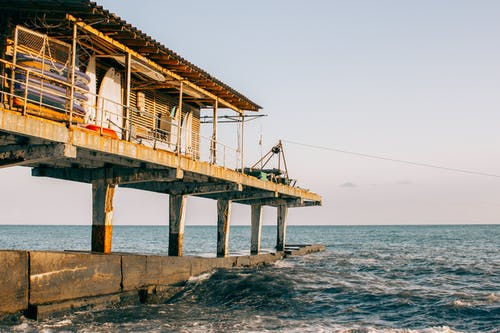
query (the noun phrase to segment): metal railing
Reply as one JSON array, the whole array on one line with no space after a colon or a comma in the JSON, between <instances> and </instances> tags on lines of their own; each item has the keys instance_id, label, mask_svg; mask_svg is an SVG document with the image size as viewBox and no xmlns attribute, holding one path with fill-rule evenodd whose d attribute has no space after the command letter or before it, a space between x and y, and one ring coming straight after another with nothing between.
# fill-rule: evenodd
<instances>
[{"instance_id":1,"label":"metal railing","mask_svg":"<svg viewBox=\"0 0 500 333\"><path fill-rule=\"evenodd\" d=\"M66 123L70 126L78 126L90 128L100 134L144 145L156 149L164 150L231 169L242 169L241 152L237 149L202 135L200 132L191 130L175 119L162 120L168 129L161 129L154 125L149 127L139 123L134 118L145 116L151 119L156 123L156 115L148 112L140 112L134 107L129 107L107 98L90 93L84 88L50 76L49 73L45 73L4 60L0 58L1 102L4 107L20 111L24 115L29 114ZM97 101L94 105L88 101Z\"/></svg>"}]
</instances>

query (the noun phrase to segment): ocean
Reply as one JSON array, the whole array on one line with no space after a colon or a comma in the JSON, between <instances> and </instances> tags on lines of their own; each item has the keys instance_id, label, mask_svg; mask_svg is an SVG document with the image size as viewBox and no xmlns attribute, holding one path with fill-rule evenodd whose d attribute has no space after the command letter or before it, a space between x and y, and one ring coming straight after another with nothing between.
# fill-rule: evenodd
<instances>
[{"instance_id":1,"label":"ocean","mask_svg":"<svg viewBox=\"0 0 500 333\"><path fill-rule=\"evenodd\" d=\"M323 243L328 247L325 252L283 260L274 265L249 269L221 270L191 279L173 299L157 304L129 305L118 308L78 311L44 321L34 322L23 317L9 322L0 323L0 331L35 332L262 332L425 333L473 332L500 333L500 225L445 225L433 226L288 226L287 243ZM0 226L0 249L88 250L90 242L90 226L7 226ZM113 251L163 254L167 253L168 231L167 226L114 226ZM185 254L213 256L216 248L216 227L188 226L185 231ZM230 236L230 249L232 254L249 253L250 227L233 225ZM276 237L276 227L266 225L263 229L263 249L272 252Z\"/></svg>"}]
</instances>

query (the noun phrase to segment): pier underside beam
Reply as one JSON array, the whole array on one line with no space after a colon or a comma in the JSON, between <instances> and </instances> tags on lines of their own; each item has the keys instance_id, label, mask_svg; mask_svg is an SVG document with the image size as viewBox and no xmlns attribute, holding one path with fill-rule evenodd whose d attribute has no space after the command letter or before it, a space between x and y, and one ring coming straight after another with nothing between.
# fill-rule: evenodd
<instances>
[{"instance_id":1,"label":"pier underside beam","mask_svg":"<svg viewBox=\"0 0 500 333\"><path fill-rule=\"evenodd\" d=\"M228 257L228 247L229 237L230 221L231 207L232 203L230 200L220 199L217 202L217 214L218 218L217 221L217 257Z\"/></svg>"},{"instance_id":2,"label":"pier underside beam","mask_svg":"<svg viewBox=\"0 0 500 333\"><path fill-rule=\"evenodd\" d=\"M278 207L282 205L285 205L289 207L297 207L301 205L303 201L299 198L264 198L260 199L250 198L252 199L242 200L237 203L243 204L252 205L256 204L268 206L273 206Z\"/></svg>"},{"instance_id":3,"label":"pier underside beam","mask_svg":"<svg viewBox=\"0 0 500 333\"><path fill-rule=\"evenodd\" d=\"M0 168L5 167L25 165L64 158L76 158L76 147L68 144L58 143L52 144L28 145L18 145L0 146Z\"/></svg>"},{"instance_id":4,"label":"pier underside beam","mask_svg":"<svg viewBox=\"0 0 500 333\"><path fill-rule=\"evenodd\" d=\"M231 191L241 191L241 185L234 183L211 183L193 182L176 181L172 182L149 182L134 184L127 184L121 187L131 188L160 193L165 193L175 195L199 195Z\"/></svg>"},{"instance_id":5,"label":"pier underside beam","mask_svg":"<svg viewBox=\"0 0 500 333\"><path fill-rule=\"evenodd\" d=\"M277 208L277 241L276 250L279 251L284 251L285 247L286 239L286 222L288 210L288 207L285 205L279 205Z\"/></svg>"},{"instance_id":6,"label":"pier underside beam","mask_svg":"<svg viewBox=\"0 0 500 333\"><path fill-rule=\"evenodd\" d=\"M112 233L113 199L115 190L115 185L106 183L104 180L99 180L92 182L92 207L93 211L92 216L92 239L91 250L94 252L107 253L111 253Z\"/></svg>"},{"instance_id":7,"label":"pier underside beam","mask_svg":"<svg viewBox=\"0 0 500 333\"><path fill-rule=\"evenodd\" d=\"M222 199L235 201L239 201L262 199L267 199L274 198L278 196L277 192L252 190L245 189L247 190L232 191L216 193L209 194L199 195L200 196L211 199Z\"/></svg>"},{"instance_id":8,"label":"pier underside beam","mask_svg":"<svg viewBox=\"0 0 500 333\"><path fill-rule=\"evenodd\" d=\"M169 195L169 245L168 256L182 256L184 225L185 220L186 200L187 197L184 195Z\"/></svg>"},{"instance_id":9,"label":"pier underside beam","mask_svg":"<svg viewBox=\"0 0 500 333\"><path fill-rule=\"evenodd\" d=\"M262 205L252 205L251 208L251 254L254 255L259 254L260 250L261 239L262 219Z\"/></svg>"},{"instance_id":10,"label":"pier underside beam","mask_svg":"<svg viewBox=\"0 0 500 333\"><path fill-rule=\"evenodd\" d=\"M145 169L147 170L132 168L113 167L99 168L62 168L38 167L32 169L32 176L54 178L86 183L91 183L96 180L101 179L107 183L112 184L131 184L154 180L157 181L172 181L177 179L178 173L175 169Z\"/></svg>"}]
</instances>

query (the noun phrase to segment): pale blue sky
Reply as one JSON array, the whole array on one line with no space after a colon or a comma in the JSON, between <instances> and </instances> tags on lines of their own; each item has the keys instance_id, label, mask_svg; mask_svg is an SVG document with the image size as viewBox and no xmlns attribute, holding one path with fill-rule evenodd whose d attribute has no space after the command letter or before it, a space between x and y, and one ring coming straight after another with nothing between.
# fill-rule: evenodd
<instances>
[{"instance_id":1,"label":"pale blue sky","mask_svg":"<svg viewBox=\"0 0 500 333\"><path fill-rule=\"evenodd\" d=\"M264 107L263 111L268 117L248 124L245 149L250 153L249 162L258 159L258 136L262 127L265 146L282 139L402 159L500 174L500 1L494 1L223 1L142 1L139 9L133 0L109 1L99 3ZM299 185L324 195L324 206L320 208L292 209L288 216L291 224L359 224L498 223L500 219L500 179L447 172L287 145L286 150L291 177L299 179ZM90 186L66 183L55 180L30 178L28 169L1 169L3 208L0 214L1 223L67 223L90 224ZM168 223L168 196L118 189L115 203L115 224ZM189 200L187 224L215 224L215 201ZM236 205L234 209L234 223L249 224L249 208ZM274 210L268 209L265 213L266 223L274 223ZM226 138L236 139L235 133L225 126Z\"/></svg>"}]
</instances>

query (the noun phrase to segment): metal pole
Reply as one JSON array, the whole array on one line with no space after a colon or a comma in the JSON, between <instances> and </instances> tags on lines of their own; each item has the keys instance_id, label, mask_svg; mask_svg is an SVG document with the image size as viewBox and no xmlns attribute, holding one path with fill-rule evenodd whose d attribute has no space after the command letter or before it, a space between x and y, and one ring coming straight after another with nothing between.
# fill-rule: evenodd
<instances>
[{"instance_id":1,"label":"metal pole","mask_svg":"<svg viewBox=\"0 0 500 333\"><path fill-rule=\"evenodd\" d=\"M77 26L75 22L73 25L73 34L72 49L71 70L71 77L70 98L70 103L69 108L70 112L69 117L69 127L73 126L72 125L73 107L74 92L75 76L76 58L76 54L77 32Z\"/></svg>"},{"instance_id":2,"label":"metal pole","mask_svg":"<svg viewBox=\"0 0 500 333\"><path fill-rule=\"evenodd\" d=\"M245 117L243 112L242 111L241 118L242 118L241 123L241 172L244 173L244 129Z\"/></svg>"},{"instance_id":3,"label":"metal pole","mask_svg":"<svg viewBox=\"0 0 500 333\"><path fill-rule=\"evenodd\" d=\"M157 123L156 104L156 94L157 93L153 92L153 141L153 149L156 149L157 140L158 134Z\"/></svg>"},{"instance_id":4,"label":"metal pole","mask_svg":"<svg viewBox=\"0 0 500 333\"><path fill-rule=\"evenodd\" d=\"M218 103L218 99L215 99L215 101L213 111L213 130L211 144L211 163L213 164L217 164L217 125L218 127L217 119Z\"/></svg>"},{"instance_id":5,"label":"metal pole","mask_svg":"<svg viewBox=\"0 0 500 333\"><path fill-rule=\"evenodd\" d=\"M16 26L14 38L13 54L13 58L12 62L13 64L11 76L10 98L9 105L10 110L12 110L13 106L14 98L14 94L15 76L16 62L17 54L18 34L18 29Z\"/></svg>"},{"instance_id":6,"label":"metal pole","mask_svg":"<svg viewBox=\"0 0 500 333\"><path fill-rule=\"evenodd\" d=\"M23 112L23 116L25 116L27 112L28 98L28 88L30 75L30 71L28 70L27 69L26 74L25 88L24 95L24 99Z\"/></svg>"},{"instance_id":7,"label":"metal pole","mask_svg":"<svg viewBox=\"0 0 500 333\"><path fill-rule=\"evenodd\" d=\"M131 136L131 123L130 119L131 115L130 108L131 83L131 54L127 52L126 56L125 67L126 67L125 86L125 117L123 122L124 132L121 138L130 142Z\"/></svg>"},{"instance_id":8,"label":"metal pole","mask_svg":"<svg viewBox=\"0 0 500 333\"><path fill-rule=\"evenodd\" d=\"M100 123L99 132L102 137L103 131L104 113L105 112L104 107L104 98L101 98L101 112L98 113Z\"/></svg>"},{"instance_id":9,"label":"metal pole","mask_svg":"<svg viewBox=\"0 0 500 333\"><path fill-rule=\"evenodd\" d=\"M180 82L179 101L179 105L176 116L177 120L177 134L178 132L177 139L177 155L180 155L181 134L181 127L182 113L183 93L183 81Z\"/></svg>"}]
</instances>

